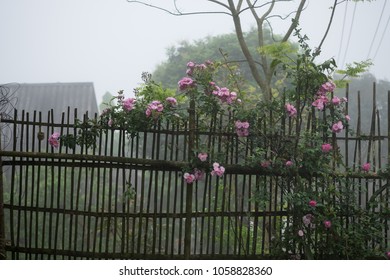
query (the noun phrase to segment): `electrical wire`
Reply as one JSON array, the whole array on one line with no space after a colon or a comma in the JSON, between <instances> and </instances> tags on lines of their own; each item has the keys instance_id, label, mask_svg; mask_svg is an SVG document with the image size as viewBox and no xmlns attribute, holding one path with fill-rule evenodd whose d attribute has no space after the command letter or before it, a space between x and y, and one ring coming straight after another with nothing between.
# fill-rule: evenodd
<instances>
[{"instance_id":1,"label":"electrical wire","mask_svg":"<svg viewBox=\"0 0 390 280\"><path fill-rule=\"evenodd\" d=\"M342 27L342 31L340 41L339 49L337 57L337 62L340 58L341 50L342 48L344 35L345 27L346 17L348 9L348 2L346 2L344 13L343 23Z\"/></svg>"},{"instance_id":2,"label":"electrical wire","mask_svg":"<svg viewBox=\"0 0 390 280\"><path fill-rule=\"evenodd\" d=\"M348 37L347 43L344 54L343 58L342 69L344 66L347 54L348 48L349 50L349 45L350 41L353 28L355 16L356 12L357 2L355 2L352 18L351 24Z\"/></svg>"},{"instance_id":3,"label":"electrical wire","mask_svg":"<svg viewBox=\"0 0 390 280\"><path fill-rule=\"evenodd\" d=\"M373 61L376 57L376 55L377 55L380 48L383 42L384 36L386 33L390 20L390 16L389 16L387 21L386 24L385 28L382 34L380 41L373 57Z\"/></svg>"},{"instance_id":4,"label":"electrical wire","mask_svg":"<svg viewBox=\"0 0 390 280\"><path fill-rule=\"evenodd\" d=\"M384 2L380 16L378 22L373 38L371 42L367 56L367 59L369 59L370 55L373 45L374 42L377 35L378 30L381 22L382 18L386 5L388 1L384 1Z\"/></svg>"}]
</instances>

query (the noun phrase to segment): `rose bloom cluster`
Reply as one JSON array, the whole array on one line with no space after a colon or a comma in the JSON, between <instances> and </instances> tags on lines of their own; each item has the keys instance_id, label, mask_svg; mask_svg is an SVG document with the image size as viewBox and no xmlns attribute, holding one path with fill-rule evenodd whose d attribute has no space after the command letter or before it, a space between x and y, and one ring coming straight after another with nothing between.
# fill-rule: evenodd
<instances>
[{"instance_id":1,"label":"rose bloom cluster","mask_svg":"<svg viewBox=\"0 0 390 280\"><path fill-rule=\"evenodd\" d=\"M231 92L228 88L224 87L221 88L217 86L215 86L215 90L212 91L212 94L218 98L219 98L222 103L226 103L230 105L231 104L236 101L240 102L240 101L237 97L237 93L235 92Z\"/></svg>"},{"instance_id":2,"label":"rose bloom cluster","mask_svg":"<svg viewBox=\"0 0 390 280\"><path fill-rule=\"evenodd\" d=\"M312 104L312 106L316 107L317 109L322 111L329 102L330 101L327 96L327 94L332 92L335 90L336 86L332 81L329 81L321 85L316 94L316 99ZM338 105L342 102L341 101L338 97L334 97L331 102L335 104L333 105Z\"/></svg>"},{"instance_id":3,"label":"rose bloom cluster","mask_svg":"<svg viewBox=\"0 0 390 280\"><path fill-rule=\"evenodd\" d=\"M316 94L316 99L312 102L312 106L316 107L318 110L322 111L325 109L326 105L331 104L336 107L348 101L345 97L341 98L334 96L331 100L327 95L332 92L333 92L336 86L332 81L328 81L320 86ZM289 117L296 117L297 113L297 109L290 103L285 103L285 110ZM344 128L343 120L339 120L332 124L331 129L333 133L340 133ZM351 118L346 114L344 121L348 122Z\"/></svg>"},{"instance_id":4,"label":"rose bloom cluster","mask_svg":"<svg viewBox=\"0 0 390 280\"><path fill-rule=\"evenodd\" d=\"M315 229L315 217L313 214L309 213L310 214L307 214L302 217L302 221L305 228ZM332 222L329 220L324 220L323 223L324 228L328 230L329 229L332 227ZM308 204L313 209L317 207L317 202L314 200L310 200ZM305 233L304 230L301 229L297 231L298 236L303 237Z\"/></svg>"},{"instance_id":5,"label":"rose bloom cluster","mask_svg":"<svg viewBox=\"0 0 390 280\"><path fill-rule=\"evenodd\" d=\"M204 178L204 173L203 171L196 168L191 172L187 172L182 175L184 179L187 184L191 184ZM224 172L225 172L225 168L218 163L216 161L213 165L213 170L211 171L211 175L220 177L223 176ZM208 155L208 154L204 152L199 152L197 158L202 162L203 162L207 161Z\"/></svg>"},{"instance_id":6,"label":"rose bloom cluster","mask_svg":"<svg viewBox=\"0 0 390 280\"><path fill-rule=\"evenodd\" d=\"M329 103L335 107L347 102L347 100L345 97L341 98L334 96L331 100L327 95L335 90L336 86L332 81L329 81L321 85L316 94L316 98L314 102L311 105L315 107L322 112ZM339 133L343 131L344 127L343 120L337 120L331 127L332 132L335 133ZM344 121L348 122L351 118L347 115L346 114Z\"/></svg>"},{"instance_id":7,"label":"rose bloom cluster","mask_svg":"<svg viewBox=\"0 0 390 280\"><path fill-rule=\"evenodd\" d=\"M213 170L211 171L211 175L214 176L222 177L225 171L225 168L218 163L216 162L214 163L213 164Z\"/></svg>"},{"instance_id":8,"label":"rose bloom cluster","mask_svg":"<svg viewBox=\"0 0 390 280\"><path fill-rule=\"evenodd\" d=\"M158 118L158 116L162 113L164 109L164 104L160 101L156 100L151 102L147 105L147 108L145 112L145 113L147 117L153 116L154 118ZM166 105L174 107L177 103L177 100L173 97L167 97L165 101L166 101Z\"/></svg>"},{"instance_id":9,"label":"rose bloom cluster","mask_svg":"<svg viewBox=\"0 0 390 280\"><path fill-rule=\"evenodd\" d=\"M243 122L238 120L238 121L235 122L235 130L236 134L240 137L247 137L249 134L249 130L250 124L246 121Z\"/></svg>"},{"instance_id":10,"label":"rose bloom cluster","mask_svg":"<svg viewBox=\"0 0 390 280\"><path fill-rule=\"evenodd\" d=\"M187 77L183 77L178 83L179 89L181 91L185 91L190 90L196 88L197 84L195 80L192 78L196 73L200 73L205 70L214 64L211 61L207 60L206 62L201 64L197 64L191 61L187 63L187 69L186 71Z\"/></svg>"},{"instance_id":11,"label":"rose bloom cluster","mask_svg":"<svg viewBox=\"0 0 390 280\"><path fill-rule=\"evenodd\" d=\"M146 117L151 117L158 118L161 114L165 107L173 107L177 105L177 100L173 97L167 97L164 101L160 101L156 100L151 102L146 106L145 113ZM125 112L131 112L136 108L137 104L137 98L125 98L122 91L120 91L118 96L116 97L118 101L118 106ZM115 119L111 118L112 108L107 108L102 111L101 117L108 118L107 123L108 126L111 127L115 124ZM142 106L139 103L138 106Z\"/></svg>"},{"instance_id":12,"label":"rose bloom cluster","mask_svg":"<svg viewBox=\"0 0 390 280\"><path fill-rule=\"evenodd\" d=\"M146 116L149 117L153 115L153 117L157 118L161 113L164 109L164 108L163 104L159 101L151 101L153 102L149 103L145 112Z\"/></svg>"},{"instance_id":13,"label":"rose bloom cluster","mask_svg":"<svg viewBox=\"0 0 390 280\"><path fill-rule=\"evenodd\" d=\"M203 171L198 169L194 169L191 173L188 172L184 173L183 177L185 181L187 184L191 184L195 182L203 179L204 177L204 173Z\"/></svg>"},{"instance_id":14,"label":"rose bloom cluster","mask_svg":"<svg viewBox=\"0 0 390 280\"><path fill-rule=\"evenodd\" d=\"M183 77L178 83L179 91L186 91L194 89L198 86L196 80L197 74L201 75L206 70L213 66L212 62L208 60L204 63L200 64L197 64L191 61L187 63L187 72L186 70L187 77ZM238 98L236 92L232 91L225 87L218 87L215 82L209 82L209 83L204 90L206 94L211 94L217 97L223 103L231 104L235 102L242 102Z\"/></svg>"},{"instance_id":15,"label":"rose bloom cluster","mask_svg":"<svg viewBox=\"0 0 390 280\"><path fill-rule=\"evenodd\" d=\"M194 61L190 61L187 63L187 67L186 74L191 77L195 75L194 74L198 71L201 72L207 69L208 67L213 66L213 62L209 60L206 60L205 63L199 64L192 62Z\"/></svg>"}]
</instances>

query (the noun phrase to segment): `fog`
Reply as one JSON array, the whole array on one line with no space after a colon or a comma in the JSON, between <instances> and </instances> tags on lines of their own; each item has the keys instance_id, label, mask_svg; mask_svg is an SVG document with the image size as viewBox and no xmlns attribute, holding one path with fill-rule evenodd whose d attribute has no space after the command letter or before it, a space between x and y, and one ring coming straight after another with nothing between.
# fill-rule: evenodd
<instances>
[{"instance_id":1,"label":"fog","mask_svg":"<svg viewBox=\"0 0 390 280\"><path fill-rule=\"evenodd\" d=\"M0 20L1 43L0 48L0 83L94 82L98 103L106 91L114 93L121 89L130 95L135 87L141 82L141 73L145 71L152 72L157 64L164 60L166 49L182 40L192 41L207 36L233 32L233 25L230 17L226 15L202 15L179 17L140 5L129 3L125 0L85 0L81 1L73 0L62 1L44 0L1 0L0 7L2 14ZM352 1L340 4L336 12L334 22L323 47L322 58L327 59L334 56L341 68L346 63L372 58L374 65L369 71L381 79L389 79L387 65L390 61L387 51L390 46L390 35L387 31L390 17L390 5L385 5L383 1L364 2L356 5ZM327 27L333 1L329 0L320 1L310 0L302 15L301 22L302 32L308 35L312 47L318 45ZM205 0L195 1L183 0L179 2L184 11L201 11L216 7ZM288 22L283 23L275 17L272 22L274 33L283 33ZM286 16L294 5L283 3L275 8L275 13ZM243 20L246 31L253 25L251 14L247 12Z\"/></svg>"}]
</instances>

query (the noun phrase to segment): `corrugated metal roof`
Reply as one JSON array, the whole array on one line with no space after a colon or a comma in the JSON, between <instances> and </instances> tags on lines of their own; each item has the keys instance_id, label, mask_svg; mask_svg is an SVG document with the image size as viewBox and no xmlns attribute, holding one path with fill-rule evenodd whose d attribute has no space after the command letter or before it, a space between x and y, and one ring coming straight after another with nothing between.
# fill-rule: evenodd
<instances>
[{"instance_id":1,"label":"corrugated metal roof","mask_svg":"<svg viewBox=\"0 0 390 280\"><path fill-rule=\"evenodd\" d=\"M77 116L81 116L88 111L89 116L92 116L96 113L98 113L98 108L93 83L89 82L82 82L78 83L33 83L13 84L3 85L10 89L10 93L15 100L14 105L20 115L22 111L33 113L35 111L41 112L45 115L49 111L53 109L55 121L59 120L62 113L67 112L69 106L72 113L76 107L79 115Z\"/></svg>"}]
</instances>

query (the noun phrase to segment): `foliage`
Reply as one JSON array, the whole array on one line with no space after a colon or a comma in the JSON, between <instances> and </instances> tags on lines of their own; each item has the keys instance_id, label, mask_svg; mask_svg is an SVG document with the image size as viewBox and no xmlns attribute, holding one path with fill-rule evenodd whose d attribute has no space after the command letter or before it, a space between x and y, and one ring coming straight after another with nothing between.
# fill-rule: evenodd
<instances>
[{"instance_id":1,"label":"foliage","mask_svg":"<svg viewBox=\"0 0 390 280\"><path fill-rule=\"evenodd\" d=\"M366 72L366 69L370 67L372 64L371 60L368 60L360 62L355 62L351 64L346 64L346 69L344 70L338 70L337 73L338 74L342 75L342 78L339 80L337 85L340 87L345 87L348 82L350 82L349 80L345 80L346 77L349 77L354 78L359 77L362 73Z\"/></svg>"}]
</instances>

